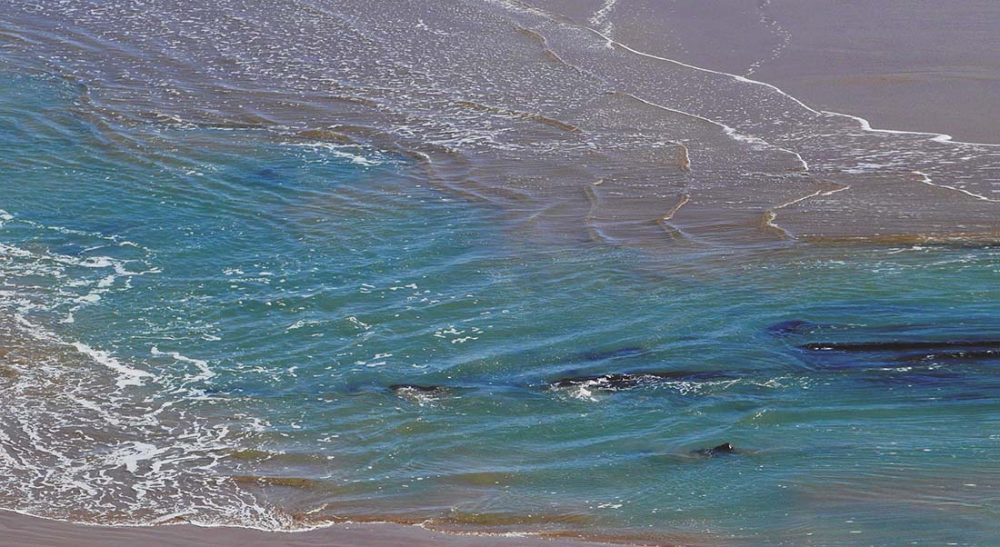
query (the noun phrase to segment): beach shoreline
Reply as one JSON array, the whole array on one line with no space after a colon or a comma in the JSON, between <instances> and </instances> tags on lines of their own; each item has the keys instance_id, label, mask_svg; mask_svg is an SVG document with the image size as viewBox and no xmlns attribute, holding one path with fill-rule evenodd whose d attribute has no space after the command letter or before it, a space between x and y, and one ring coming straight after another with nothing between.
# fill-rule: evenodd
<instances>
[{"instance_id":1,"label":"beach shoreline","mask_svg":"<svg viewBox=\"0 0 1000 547\"><path fill-rule=\"evenodd\" d=\"M921 1L880 0L862 5L772 0L751 3L726 0L710 4L685 0L666 2L659 0L611 1L601 11L599 2L570 3L559 0L541 0L541 4L612 35L615 39L645 52L771 84L815 108L865 118L873 127L907 132L947 134L957 141L991 144L1000 143L1000 136L993 121L1000 105L992 90L1000 76L994 56L996 5L978 0L955 5Z\"/></svg>"},{"instance_id":2,"label":"beach shoreline","mask_svg":"<svg viewBox=\"0 0 1000 547\"><path fill-rule=\"evenodd\" d=\"M288 9L239 0L203 5L181 0L147 5L115 0L96 8L16 1L0 17L0 167L7 175L0 217L0 387L0 545L669 545L785 543L989 543L993 532L994 365L1000 353L996 282L1000 158L989 83L1000 80L991 52L992 4L973 10L879 0L875 9L782 0L705 4L683 0L539 0L478 3L321 1Z\"/></svg>"},{"instance_id":3,"label":"beach shoreline","mask_svg":"<svg viewBox=\"0 0 1000 547\"><path fill-rule=\"evenodd\" d=\"M78 547L108 547L142 545L209 544L217 546L236 546L247 547L257 545L280 546L352 546L356 545L379 546L394 546L405 544L411 547L426 546L527 546L566 547L576 545L602 545L597 543L563 539L549 539L527 535L453 534L430 530L417 526L389 523L338 523L312 530L297 532L280 532L231 527L205 527L188 524L180 524L153 526L108 526L83 524L37 517L0 509L0 531L4 543L23 546L74 545Z\"/></svg>"}]
</instances>

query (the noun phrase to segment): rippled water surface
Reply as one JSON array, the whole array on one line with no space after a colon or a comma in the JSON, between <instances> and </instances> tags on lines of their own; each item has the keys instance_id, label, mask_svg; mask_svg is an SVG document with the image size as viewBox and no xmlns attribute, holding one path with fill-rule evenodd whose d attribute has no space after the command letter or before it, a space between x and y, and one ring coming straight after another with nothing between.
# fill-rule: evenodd
<instances>
[{"instance_id":1,"label":"rippled water surface","mask_svg":"<svg viewBox=\"0 0 1000 547\"><path fill-rule=\"evenodd\" d=\"M566 533L656 542L931 542L990 543L998 534L1000 347L998 252L978 237L943 247L899 237L899 243L808 246L772 223L787 197L841 193L867 171L838 157L859 146L890 146L860 133L816 136L839 144L826 160L847 178L802 190L804 156L765 142L746 143L684 115L687 144L665 140L655 159L584 138L558 118L472 105L472 117L445 131L443 111L421 112L434 97L413 98L421 129L396 127L396 140L350 128L338 132L284 120L236 124L232 118L145 116L127 70L95 92L80 74L55 71L18 53L0 65L0 402L0 506L44 515L101 523L195 522L295 529L343 518L423 522L447 530ZM973 178L964 188L974 222L991 222L989 184L962 169L990 164L990 151L912 137L910 154L947 149L970 159L936 167ZM671 218L690 202L723 196L725 174L742 173L748 181L785 181L768 210L743 199L707 206L688 220ZM480 113L538 127L511 148L496 145L510 131L485 122ZM537 154L570 152L595 159L579 169L541 163ZM619 95L598 95L608 102L579 121L614 123ZM742 130L791 143L780 123L758 134L760 112L744 118ZM666 181L632 196L622 189L655 173L659 161ZM641 142L657 127L614 133ZM448 131L472 140L443 152ZM30 33L23 17L8 26L24 40ZM738 118L720 99L704 108ZM739 211L723 222L708 221L721 210ZM387 103L400 104L399 90L385 90ZM728 441L736 452L705 451Z\"/></svg>"}]
</instances>

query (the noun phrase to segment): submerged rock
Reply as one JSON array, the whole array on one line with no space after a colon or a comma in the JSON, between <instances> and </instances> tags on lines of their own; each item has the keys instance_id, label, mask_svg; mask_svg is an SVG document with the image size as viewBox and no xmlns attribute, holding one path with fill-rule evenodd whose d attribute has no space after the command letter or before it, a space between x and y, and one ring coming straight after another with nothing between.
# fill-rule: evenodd
<instances>
[{"instance_id":1,"label":"submerged rock","mask_svg":"<svg viewBox=\"0 0 1000 547\"><path fill-rule=\"evenodd\" d=\"M389 385L389 389L398 396L421 405L432 403L450 394L451 390L445 386L435 385L402 384Z\"/></svg>"},{"instance_id":2,"label":"submerged rock","mask_svg":"<svg viewBox=\"0 0 1000 547\"><path fill-rule=\"evenodd\" d=\"M1000 350L1000 340L943 340L939 341L913 340L908 341L900 340L849 342L820 342L801 345L800 348L809 351L864 352L918 352L949 351L954 352L966 350L971 351L984 351L988 353Z\"/></svg>"},{"instance_id":3,"label":"submerged rock","mask_svg":"<svg viewBox=\"0 0 1000 547\"><path fill-rule=\"evenodd\" d=\"M237 450L234 450L229 453L229 457L235 460L244 460L249 461L266 459L271 457L272 453L266 451L255 449L241 449Z\"/></svg>"},{"instance_id":4,"label":"submerged rock","mask_svg":"<svg viewBox=\"0 0 1000 547\"><path fill-rule=\"evenodd\" d=\"M390 390L396 393L405 392L432 393L443 393L447 392L448 388L438 385L401 384L394 384L389 386Z\"/></svg>"},{"instance_id":5,"label":"submerged rock","mask_svg":"<svg viewBox=\"0 0 1000 547\"><path fill-rule=\"evenodd\" d=\"M919 354L898 356L895 360L909 363L924 362L955 361L981 361L1000 360L1000 348L995 349L986 349L962 351L952 351L928 353L924 352Z\"/></svg>"},{"instance_id":6,"label":"submerged rock","mask_svg":"<svg viewBox=\"0 0 1000 547\"><path fill-rule=\"evenodd\" d=\"M694 453L701 456L710 457L733 454L737 453L735 448L731 443L727 442L711 448L701 449L695 450Z\"/></svg>"},{"instance_id":7,"label":"submerged rock","mask_svg":"<svg viewBox=\"0 0 1000 547\"><path fill-rule=\"evenodd\" d=\"M242 486L277 487L304 489L315 489L322 485L320 481L306 478L292 477L251 476L250 476L231 476L231 480Z\"/></svg>"},{"instance_id":8,"label":"submerged rock","mask_svg":"<svg viewBox=\"0 0 1000 547\"><path fill-rule=\"evenodd\" d=\"M321 141L339 144L350 144L354 141L348 135L329 129L308 129L297 132L296 136L303 139Z\"/></svg>"},{"instance_id":9,"label":"submerged rock","mask_svg":"<svg viewBox=\"0 0 1000 547\"><path fill-rule=\"evenodd\" d=\"M272 168L264 168L256 171L256 176L259 178L271 181L275 181L281 178L279 172Z\"/></svg>"},{"instance_id":10,"label":"submerged rock","mask_svg":"<svg viewBox=\"0 0 1000 547\"><path fill-rule=\"evenodd\" d=\"M896 340L877 341L816 342L797 346L807 352L818 368L829 370L878 369L905 369L917 365L931 365L944 362L965 363L987 362L1000 360L1000 341L971 339L930 341L926 340ZM861 358L856 354L872 354Z\"/></svg>"},{"instance_id":11,"label":"submerged rock","mask_svg":"<svg viewBox=\"0 0 1000 547\"><path fill-rule=\"evenodd\" d=\"M694 381L727 378L732 378L729 374L718 372L692 371L659 371L655 372L619 373L570 377L558 379L549 384L550 389L563 389L577 387L586 387L590 389L613 391L635 388L641 385L666 381Z\"/></svg>"}]
</instances>

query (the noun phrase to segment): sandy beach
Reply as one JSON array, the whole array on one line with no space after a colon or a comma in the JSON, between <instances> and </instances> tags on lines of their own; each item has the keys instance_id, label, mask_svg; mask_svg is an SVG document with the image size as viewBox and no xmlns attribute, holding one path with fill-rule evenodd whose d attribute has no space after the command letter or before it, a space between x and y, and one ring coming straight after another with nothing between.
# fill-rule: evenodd
<instances>
[{"instance_id":1,"label":"sandy beach","mask_svg":"<svg viewBox=\"0 0 1000 547\"><path fill-rule=\"evenodd\" d=\"M968 142L1000 143L1000 131L996 122L1000 109L1000 65L996 53L1000 45L997 23L1000 19L1000 4L986 0L941 3L922 0L881 0L861 3L785 0L700 2L696 0L641 0L604 2L610 8L602 12L598 0L583 3L548 0L544 2L572 17L611 31L615 37L640 49L707 68L745 76L772 84L818 108L864 117L877 128L944 133Z\"/></svg>"},{"instance_id":2,"label":"sandy beach","mask_svg":"<svg viewBox=\"0 0 1000 547\"><path fill-rule=\"evenodd\" d=\"M250 547L263 545L293 547L324 546L328 547L365 545L373 547L407 545L411 546L490 547L520 546L559 547L575 545L602 545L596 543L526 537L503 537L476 535L455 535L436 532L417 527L394 524L339 524L313 531L292 533L275 533L239 528L207 528L188 525L175 525L151 527L123 527L89 526L38 518L0 510L0 544L26 547L64 545L74 545L78 547L129 547L137 545L205 545Z\"/></svg>"}]
</instances>

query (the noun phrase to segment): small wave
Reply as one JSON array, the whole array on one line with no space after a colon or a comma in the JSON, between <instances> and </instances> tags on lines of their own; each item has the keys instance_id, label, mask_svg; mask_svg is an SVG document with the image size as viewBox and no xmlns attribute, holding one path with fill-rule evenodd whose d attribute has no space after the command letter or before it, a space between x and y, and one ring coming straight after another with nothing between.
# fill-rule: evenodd
<instances>
[{"instance_id":1,"label":"small wave","mask_svg":"<svg viewBox=\"0 0 1000 547\"><path fill-rule=\"evenodd\" d=\"M208 362L203 360L187 357L175 351L162 352L154 345L150 351L151 355L156 356L168 356L172 358L176 361L191 364L195 366L199 372L195 375L190 377L185 380L186 383L201 382L207 381L216 376L216 374L209 366Z\"/></svg>"},{"instance_id":2,"label":"small wave","mask_svg":"<svg viewBox=\"0 0 1000 547\"><path fill-rule=\"evenodd\" d=\"M302 148L327 154L335 158L347 160L353 164L364 167L372 167L381 165L384 162L381 159L358 153L359 145L345 145L328 142L283 142L284 145Z\"/></svg>"},{"instance_id":3,"label":"small wave","mask_svg":"<svg viewBox=\"0 0 1000 547\"><path fill-rule=\"evenodd\" d=\"M124 365L116 358L112 356L109 352L95 349L88 345L81 342L73 342L72 345L77 351L89 357L95 362L117 373L118 377L116 383L119 389L122 389L129 386L139 386L143 384L146 378L150 378L154 376L148 372Z\"/></svg>"},{"instance_id":4,"label":"small wave","mask_svg":"<svg viewBox=\"0 0 1000 547\"><path fill-rule=\"evenodd\" d=\"M968 196L979 200L991 202L1000 202L1000 199L990 198L955 186L936 183L926 173L919 171L913 171L913 174L919 176L921 182L930 186L956 191L964 194Z\"/></svg>"}]
</instances>

